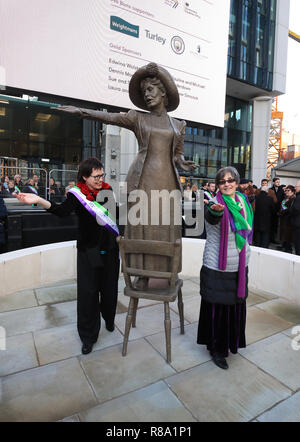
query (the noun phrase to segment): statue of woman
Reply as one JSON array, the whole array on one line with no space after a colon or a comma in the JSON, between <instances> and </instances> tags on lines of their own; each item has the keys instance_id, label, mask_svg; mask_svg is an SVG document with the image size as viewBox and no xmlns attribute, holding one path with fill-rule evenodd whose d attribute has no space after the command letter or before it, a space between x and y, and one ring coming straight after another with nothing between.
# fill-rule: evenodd
<instances>
[{"instance_id":1,"label":"statue of woman","mask_svg":"<svg viewBox=\"0 0 300 442\"><path fill-rule=\"evenodd\" d=\"M128 172L127 179L127 193L136 190L143 190L148 197L148 208L145 215L149 222L144 225L133 225L127 224L125 231L125 236L130 239L138 239L157 240L173 242L181 237L181 223L176 222L175 218L181 208L181 194L182 190L178 172L176 166L186 171L192 171L198 167L194 162L185 160L183 154L184 135L186 123L170 117L166 112L175 110L179 104L179 94L174 81L168 71L153 62L137 70L131 78L129 86L129 96L134 105L149 112L142 112L131 110L127 113L110 113L78 108L71 106L59 106L59 110L79 115L83 118L101 121L102 123L116 125L133 131L137 139L139 148L138 153ZM151 222L151 190L171 192L178 189L177 195L168 208L160 206L159 221L155 226ZM167 258L148 255L144 264L146 269L153 270L169 271ZM165 210L169 210L170 222L165 226L162 221ZM135 255L130 258L135 259L134 265L139 266L138 262L142 257ZM129 203L128 212L133 204Z\"/></svg>"}]
</instances>

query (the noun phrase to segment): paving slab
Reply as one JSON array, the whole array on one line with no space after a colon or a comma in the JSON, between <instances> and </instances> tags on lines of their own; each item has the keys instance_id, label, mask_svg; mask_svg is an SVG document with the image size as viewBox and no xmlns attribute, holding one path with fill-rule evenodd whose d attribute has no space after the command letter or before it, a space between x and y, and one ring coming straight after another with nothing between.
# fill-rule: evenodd
<instances>
[{"instance_id":1,"label":"paving slab","mask_svg":"<svg viewBox=\"0 0 300 442\"><path fill-rule=\"evenodd\" d=\"M179 399L200 422L241 422L253 420L257 415L291 395L291 391L275 379L262 371L254 365L239 355L232 355L228 358L229 370L223 370L219 368L212 362L208 362L166 379L167 383Z\"/></svg>"},{"instance_id":2,"label":"paving slab","mask_svg":"<svg viewBox=\"0 0 300 442\"><path fill-rule=\"evenodd\" d=\"M6 329L6 335L11 336L62 325L74 322L76 322L76 301L72 301L70 302L62 303L36 307L32 308L0 313L0 325Z\"/></svg>"},{"instance_id":3,"label":"paving slab","mask_svg":"<svg viewBox=\"0 0 300 442\"><path fill-rule=\"evenodd\" d=\"M300 422L300 392L297 392L292 396L274 407L257 418L258 422Z\"/></svg>"},{"instance_id":4,"label":"paving slab","mask_svg":"<svg viewBox=\"0 0 300 442\"><path fill-rule=\"evenodd\" d=\"M192 280L188 279L187 280L183 280L183 284L182 291L183 297L191 295L196 295L199 297L200 297L199 292L200 288L199 287L199 280L196 282Z\"/></svg>"},{"instance_id":5,"label":"paving slab","mask_svg":"<svg viewBox=\"0 0 300 442\"><path fill-rule=\"evenodd\" d=\"M193 294L183 296L184 314L185 321L186 320L190 323L198 322L199 320L200 309L201 299L200 294L196 292ZM175 303L170 304L170 308L175 312L178 314L178 306L177 302Z\"/></svg>"},{"instance_id":6,"label":"paving slab","mask_svg":"<svg viewBox=\"0 0 300 442\"><path fill-rule=\"evenodd\" d=\"M122 357L122 346L119 345L94 352L86 356L82 356L80 360L86 374L97 396L99 402L103 402L145 386L170 375L175 372L173 368L143 339L129 343L127 357Z\"/></svg>"},{"instance_id":7,"label":"paving slab","mask_svg":"<svg viewBox=\"0 0 300 442\"><path fill-rule=\"evenodd\" d=\"M163 381L160 381L153 384L133 392L112 400L83 412L79 414L80 420L84 422L194 422L196 421L192 415L183 405Z\"/></svg>"},{"instance_id":8,"label":"paving slab","mask_svg":"<svg viewBox=\"0 0 300 442\"><path fill-rule=\"evenodd\" d=\"M43 365L72 357L81 354L82 343L78 335L77 327L76 323L63 326L34 332L34 338L40 364ZM101 328L101 329L97 343L93 346L93 351L119 344L123 341L123 337L116 327L114 332L110 332L106 330L105 326Z\"/></svg>"},{"instance_id":9,"label":"paving slab","mask_svg":"<svg viewBox=\"0 0 300 442\"><path fill-rule=\"evenodd\" d=\"M275 299L262 304L258 305L258 308L277 316L289 322L300 325L300 305L290 302L285 301L282 299Z\"/></svg>"},{"instance_id":10,"label":"paving slab","mask_svg":"<svg viewBox=\"0 0 300 442\"><path fill-rule=\"evenodd\" d=\"M26 290L22 291L12 294L5 295L0 297L0 312L4 312L22 309L34 307L38 305L35 295L34 290L30 289L31 290Z\"/></svg>"},{"instance_id":11,"label":"paving slab","mask_svg":"<svg viewBox=\"0 0 300 442\"><path fill-rule=\"evenodd\" d=\"M22 335L10 337L6 338L6 349L0 351L0 376L4 376L24 370L39 366L38 362L35 348L32 333L28 333Z\"/></svg>"},{"instance_id":12,"label":"paving slab","mask_svg":"<svg viewBox=\"0 0 300 442\"><path fill-rule=\"evenodd\" d=\"M247 312L246 327L246 341L248 345L252 343L260 340L289 328L293 325L292 323L287 321L261 309L255 306L256 307L250 307Z\"/></svg>"},{"instance_id":13,"label":"paving slab","mask_svg":"<svg viewBox=\"0 0 300 442\"><path fill-rule=\"evenodd\" d=\"M300 349L297 351L292 348L292 340L284 334L280 333L248 346L247 348L239 350L241 355L242 355L266 372L273 376L291 389L295 391L300 388Z\"/></svg>"},{"instance_id":14,"label":"paving slab","mask_svg":"<svg viewBox=\"0 0 300 442\"><path fill-rule=\"evenodd\" d=\"M206 350L206 346L197 344L197 336L198 322L190 325L185 326L185 334L181 335L180 332L180 328L173 329L171 335L171 353L172 357L171 366L178 372L185 370L199 364L206 362L211 359L210 353ZM163 332L145 338L156 350L160 352L164 358L166 353L165 340L165 336Z\"/></svg>"},{"instance_id":15,"label":"paving slab","mask_svg":"<svg viewBox=\"0 0 300 442\"><path fill-rule=\"evenodd\" d=\"M74 414L83 409L87 409L96 405L97 401L77 359L73 358L68 360L32 369L13 375L8 376L1 379L2 395L2 399L0 405L0 422L16 422L31 421L35 422L46 421L55 421Z\"/></svg>"},{"instance_id":16,"label":"paving slab","mask_svg":"<svg viewBox=\"0 0 300 442\"><path fill-rule=\"evenodd\" d=\"M72 283L70 284L66 284L59 286L42 287L35 289L36 296L39 304L40 305L50 304L55 303L75 300L77 297L77 283Z\"/></svg>"},{"instance_id":17,"label":"paving slab","mask_svg":"<svg viewBox=\"0 0 300 442\"><path fill-rule=\"evenodd\" d=\"M247 301L247 307L261 303L267 301L267 298L264 297L255 293L253 293L249 291Z\"/></svg>"},{"instance_id":18,"label":"paving slab","mask_svg":"<svg viewBox=\"0 0 300 442\"><path fill-rule=\"evenodd\" d=\"M161 301L157 304L152 306L146 307L141 308L137 310L136 321L136 328L131 328L129 336L129 340L133 340L157 333L157 332L164 331L164 305ZM124 313L116 316L115 323L121 332L124 334L126 317L128 313ZM170 308L171 327L174 328L178 327L179 323L179 316L174 312Z\"/></svg>"}]
</instances>

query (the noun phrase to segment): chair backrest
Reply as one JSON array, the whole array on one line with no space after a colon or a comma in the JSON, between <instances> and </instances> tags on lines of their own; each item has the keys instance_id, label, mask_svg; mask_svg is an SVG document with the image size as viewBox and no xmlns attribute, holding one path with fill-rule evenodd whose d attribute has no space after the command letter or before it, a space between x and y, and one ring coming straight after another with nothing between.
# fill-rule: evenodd
<instances>
[{"instance_id":1,"label":"chair backrest","mask_svg":"<svg viewBox=\"0 0 300 442\"><path fill-rule=\"evenodd\" d=\"M178 269L180 260L181 246L181 242L179 238L175 242L171 242L147 240L137 240L125 239L120 236L116 239L119 245L121 255L123 272L126 285L132 288L131 276L136 276L161 279L168 279L170 282L170 289L174 288L176 282ZM129 265L129 255L133 255L131 254L154 255L165 256L170 258L170 272L157 271L131 267Z\"/></svg>"}]
</instances>

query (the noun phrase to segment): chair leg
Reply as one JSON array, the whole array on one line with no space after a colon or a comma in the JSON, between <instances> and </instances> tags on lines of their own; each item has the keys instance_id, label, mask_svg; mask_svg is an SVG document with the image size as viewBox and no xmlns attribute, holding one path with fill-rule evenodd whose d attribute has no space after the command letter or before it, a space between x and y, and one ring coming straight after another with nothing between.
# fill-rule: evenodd
<instances>
[{"instance_id":1,"label":"chair leg","mask_svg":"<svg viewBox=\"0 0 300 442\"><path fill-rule=\"evenodd\" d=\"M127 347L130 329L132 323L133 315L134 302L134 298L130 297L130 299L127 316L126 319L124 336L123 345L122 356L126 356L127 352Z\"/></svg>"},{"instance_id":2,"label":"chair leg","mask_svg":"<svg viewBox=\"0 0 300 442\"><path fill-rule=\"evenodd\" d=\"M168 302L164 302L165 318L164 323L165 327L166 345L167 362L170 363L171 361L171 328L170 311L169 304Z\"/></svg>"},{"instance_id":3,"label":"chair leg","mask_svg":"<svg viewBox=\"0 0 300 442\"><path fill-rule=\"evenodd\" d=\"M132 327L135 328L136 326L136 316L138 305L139 298L138 300L138 298L134 298L133 314L132 323Z\"/></svg>"},{"instance_id":4,"label":"chair leg","mask_svg":"<svg viewBox=\"0 0 300 442\"><path fill-rule=\"evenodd\" d=\"M182 294L181 289L179 289L178 296L178 308L180 320L180 326L181 334L184 334L184 307L182 299Z\"/></svg>"}]
</instances>

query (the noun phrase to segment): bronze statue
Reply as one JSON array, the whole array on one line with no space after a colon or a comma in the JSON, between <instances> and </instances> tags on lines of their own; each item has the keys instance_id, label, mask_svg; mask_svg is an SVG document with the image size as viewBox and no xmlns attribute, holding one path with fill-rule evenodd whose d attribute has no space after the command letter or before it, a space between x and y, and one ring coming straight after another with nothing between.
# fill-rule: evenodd
<instances>
[{"instance_id":1,"label":"bronze statue","mask_svg":"<svg viewBox=\"0 0 300 442\"><path fill-rule=\"evenodd\" d=\"M179 94L175 83L168 71L153 62L137 70L131 78L129 86L129 96L134 105L149 112L142 112L131 110L127 113L110 113L78 108L71 106L59 106L59 110L79 115L84 118L96 120L106 124L117 125L133 131L138 141L139 150L136 158L129 169L127 177L127 193L137 190L143 190L148 197L148 209L145 214L148 219L147 225L133 225L127 224L125 231L125 237L132 239L160 240L172 242L181 237L181 224L173 222L177 208L181 208L181 197L173 199L170 208L170 223L165 225L161 222L164 208L161 209L158 225L151 225L151 190L161 191L165 189L170 192L177 189L180 196L182 190L179 176L176 165L186 171L192 171L198 167L194 162L185 160L183 154L184 135L186 123L170 117L166 112L175 110L179 104ZM167 257L146 256L145 267L150 270L162 270L169 271ZM128 204L128 212L133 204ZM139 266L136 261L134 266Z\"/></svg>"}]
</instances>

